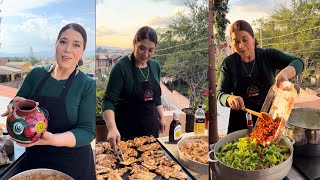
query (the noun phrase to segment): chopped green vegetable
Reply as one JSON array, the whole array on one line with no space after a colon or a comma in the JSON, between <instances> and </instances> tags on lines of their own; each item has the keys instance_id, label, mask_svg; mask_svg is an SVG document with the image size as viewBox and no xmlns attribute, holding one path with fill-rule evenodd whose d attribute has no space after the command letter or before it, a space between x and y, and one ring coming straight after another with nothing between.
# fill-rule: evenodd
<instances>
[{"instance_id":1,"label":"chopped green vegetable","mask_svg":"<svg viewBox=\"0 0 320 180\"><path fill-rule=\"evenodd\" d=\"M260 146L256 140L250 140L247 138L241 138L231 143L227 143L223 146L221 148L217 154L217 158L222 162L227 165L233 168L241 169L246 170L256 170L268 168L275 166L283 162L289 158L290 154L290 149L285 146L277 144L271 144L265 147L261 145Z\"/></svg>"}]
</instances>

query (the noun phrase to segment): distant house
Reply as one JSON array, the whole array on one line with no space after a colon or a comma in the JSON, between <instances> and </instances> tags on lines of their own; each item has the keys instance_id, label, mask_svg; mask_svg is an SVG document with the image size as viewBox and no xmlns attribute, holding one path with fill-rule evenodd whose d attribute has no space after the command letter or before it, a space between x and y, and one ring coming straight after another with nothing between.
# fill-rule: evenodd
<instances>
[{"instance_id":1,"label":"distant house","mask_svg":"<svg viewBox=\"0 0 320 180\"><path fill-rule=\"evenodd\" d=\"M96 57L95 63L96 69L105 69L112 64L112 60L111 62L110 59L103 53L98 53L97 52Z\"/></svg>"},{"instance_id":2,"label":"distant house","mask_svg":"<svg viewBox=\"0 0 320 180\"><path fill-rule=\"evenodd\" d=\"M5 64L0 66L0 83L5 84L9 86L17 88L22 81L23 81L25 73L26 73L30 72L31 68L30 69L30 64L26 62L9 62Z\"/></svg>"},{"instance_id":3,"label":"distant house","mask_svg":"<svg viewBox=\"0 0 320 180\"><path fill-rule=\"evenodd\" d=\"M112 64L113 64L119 59L123 56L119 54L116 54L110 57Z\"/></svg>"},{"instance_id":4,"label":"distant house","mask_svg":"<svg viewBox=\"0 0 320 180\"><path fill-rule=\"evenodd\" d=\"M0 58L0 66L2 66L9 62L9 60L7 59Z\"/></svg>"},{"instance_id":5,"label":"distant house","mask_svg":"<svg viewBox=\"0 0 320 180\"><path fill-rule=\"evenodd\" d=\"M4 65L6 66L19 69L23 70L25 72L30 72L31 68L29 67L31 66L30 63L24 62L9 62Z\"/></svg>"}]
</instances>

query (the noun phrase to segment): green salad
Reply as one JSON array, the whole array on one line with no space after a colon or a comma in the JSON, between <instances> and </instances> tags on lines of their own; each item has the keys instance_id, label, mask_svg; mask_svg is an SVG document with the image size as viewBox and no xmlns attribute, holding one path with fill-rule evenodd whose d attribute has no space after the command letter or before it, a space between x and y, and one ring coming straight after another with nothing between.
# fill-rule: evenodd
<instances>
[{"instance_id":1,"label":"green salad","mask_svg":"<svg viewBox=\"0 0 320 180\"><path fill-rule=\"evenodd\" d=\"M245 170L258 170L272 167L277 165L283 162L289 158L290 154L290 149L285 146L277 144L271 144L265 147L261 145L260 146L256 140L250 140L246 138L240 138L232 143L228 143L221 147L219 151L216 155L219 160L225 164L233 168Z\"/></svg>"}]
</instances>

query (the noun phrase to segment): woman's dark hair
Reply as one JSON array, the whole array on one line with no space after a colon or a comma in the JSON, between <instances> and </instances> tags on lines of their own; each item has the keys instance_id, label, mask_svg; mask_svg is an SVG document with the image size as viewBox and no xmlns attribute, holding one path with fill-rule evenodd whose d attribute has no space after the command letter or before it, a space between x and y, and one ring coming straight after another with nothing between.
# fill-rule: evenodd
<instances>
[{"instance_id":1,"label":"woman's dark hair","mask_svg":"<svg viewBox=\"0 0 320 180\"><path fill-rule=\"evenodd\" d=\"M85 29L80 25L76 23L71 23L66 25L60 30L60 31L57 38L57 42L59 40L63 32L69 29L72 29L80 33L83 38L84 42L84 47L83 49L87 48L86 47L87 39L87 35Z\"/></svg>"},{"instance_id":2,"label":"woman's dark hair","mask_svg":"<svg viewBox=\"0 0 320 180\"><path fill-rule=\"evenodd\" d=\"M142 27L137 31L133 40L133 44L137 44L136 43L141 41L145 39L149 39L150 41L155 43L156 46L158 42L157 34L156 31L152 28L148 26L144 26Z\"/></svg>"},{"instance_id":3,"label":"woman's dark hair","mask_svg":"<svg viewBox=\"0 0 320 180\"><path fill-rule=\"evenodd\" d=\"M232 33L239 31L245 31L249 33L253 38L255 38L254 33L252 28L250 24L247 22L243 20L238 20L232 24L230 28L230 37ZM258 41L255 39L255 46L259 45L258 44Z\"/></svg>"}]
</instances>

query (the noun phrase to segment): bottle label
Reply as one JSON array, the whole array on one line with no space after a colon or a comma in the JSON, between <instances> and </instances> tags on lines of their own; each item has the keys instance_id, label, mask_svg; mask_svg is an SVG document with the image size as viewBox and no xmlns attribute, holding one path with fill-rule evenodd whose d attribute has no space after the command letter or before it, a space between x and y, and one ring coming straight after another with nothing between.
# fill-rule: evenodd
<instances>
[{"instance_id":1,"label":"bottle label","mask_svg":"<svg viewBox=\"0 0 320 180\"><path fill-rule=\"evenodd\" d=\"M181 125L177 125L174 130L174 141L176 141L181 139Z\"/></svg>"},{"instance_id":2,"label":"bottle label","mask_svg":"<svg viewBox=\"0 0 320 180\"><path fill-rule=\"evenodd\" d=\"M194 126L194 132L196 135L199 134L204 134L205 130L205 118L196 118Z\"/></svg>"}]
</instances>

